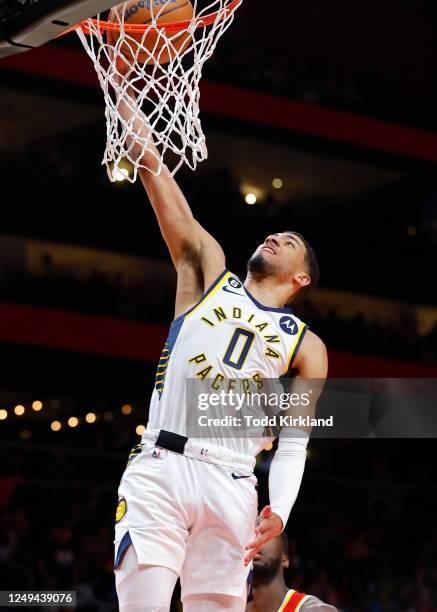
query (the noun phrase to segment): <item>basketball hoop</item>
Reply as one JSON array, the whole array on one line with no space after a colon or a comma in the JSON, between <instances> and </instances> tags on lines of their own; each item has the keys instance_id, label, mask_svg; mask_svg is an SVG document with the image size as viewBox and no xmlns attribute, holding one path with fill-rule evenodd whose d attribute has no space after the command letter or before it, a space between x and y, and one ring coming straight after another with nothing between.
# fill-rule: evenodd
<instances>
[{"instance_id":1,"label":"basketball hoop","mask_svg":"<svg viewBox=\"0 0 437 612\"><path fill-rule=\"evenodd\" d=\"M144 168L158 175L173 152L172 175L185 163L194 170L199 162L207 158L207 150L199 116L199 84L204 63L213 53L218 40L232 23L235 11L243 0L208 0L208 5L200 10L198 0L192 1L193 16L188 20L160 23L160 18L166 7L177 0L143 0L142 6L160 5L159 11L146 23L127 23L126 13L133 0L110 10L109 21L98 17L83 21L75 27L84 47L94 64L104 96L106 106L107 142L102 164L106 165L110 181L116 181L122 169L126 174L126 164L134 169L126 179L134 183L140 168ZM146 165L141 156L132 153L133 143L140 146L143 153L149 151L157 162L151 167ZM132 126L139 124L138 119L147 126L146 134L139 134ZM122 104L130 106L128 119L119 112Z\"/></svg>"}]
</instances>

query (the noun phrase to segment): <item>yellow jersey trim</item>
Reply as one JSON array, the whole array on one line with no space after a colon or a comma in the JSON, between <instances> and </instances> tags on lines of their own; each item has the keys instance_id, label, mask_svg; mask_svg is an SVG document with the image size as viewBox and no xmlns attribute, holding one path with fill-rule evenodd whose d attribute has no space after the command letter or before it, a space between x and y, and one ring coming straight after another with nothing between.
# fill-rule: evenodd
<instances>
[{"instance_id":1,"label":"yellow jersey trim","mask_svg":"<svg viewBox=\"0 0 437 612\"><path fill-rule=\"evenodd\" d=\"M186 319L194 313L212 297L221 287L227 279L231 276L231 272L227 271L224 275L219 277L215 282L207 291L196 305L184 315L184 319Z\"/></svg>"},{"instance_id":2,"label":"yellow jersey trim","mask_svg":"<svg viewBox=\"0 0 437 612\"><path fill-rule=\"evenodd\" d=\"M295 341L290 350L284 374L287 373L294 360L300 346L301 342L308 327L305 323L301 322L298 332L296 336Z\"/></svg>"},{"instance_id":3,"label":"yellow jersey trim","mask_svg":"<svg viewBox=\"0 0 437 612\"><path fill-rule=\"evenodd\" d=\"M283 611L290 600L295 591L294 589L290 589L285 596L285 597L279 609L278 608L278 612L283 612Z\"/></svg>"},{"instance_id":4,"label":"yellow jersey trim","mask_svg":"<svg viewBox=\"0 0 437 612\"><path fill-rule=\"evenodd\" d=\"M286 608L292 597L296 592L294 589L290 589L285 596L285 597L280 607L277 612L283 612ZM298 612L301 608L304 603L312 596L310 595L305 595L297 605L294 609L294 612Z\"/></svg>"}]
</instances>

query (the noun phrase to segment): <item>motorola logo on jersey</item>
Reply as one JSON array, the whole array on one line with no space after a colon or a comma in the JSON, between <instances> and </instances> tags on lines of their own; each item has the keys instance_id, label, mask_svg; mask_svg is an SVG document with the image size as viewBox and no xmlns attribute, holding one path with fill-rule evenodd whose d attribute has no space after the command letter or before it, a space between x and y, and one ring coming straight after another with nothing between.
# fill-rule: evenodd
<instances>
[{"instance_id":1,"label":"motorola logo on jersey","mask_svg":"<svg viewBox=\"0 0 437 612\"><path fill-rule=\"evenodd\" d=\"M295 320L292 316L287 315L280 318L279 324L282 330L286 333L290 335L295 335L298 331L298 325Z\"/></svg>"}]
</instances>

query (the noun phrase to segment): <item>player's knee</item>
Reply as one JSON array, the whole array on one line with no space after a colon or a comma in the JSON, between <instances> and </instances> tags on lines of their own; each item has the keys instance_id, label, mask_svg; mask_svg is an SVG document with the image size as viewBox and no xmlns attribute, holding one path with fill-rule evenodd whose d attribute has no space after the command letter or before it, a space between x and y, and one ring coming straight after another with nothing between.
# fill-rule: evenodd
<instances>
[{"instance_id":1,"label":"player's knee","mask_svg":"<svg viewBox=\"0 0 437 612\"><path fill-rule=\"evenodd\" d=\"M241 612L245 609L246 599L223 594L209 593L211 594L206 594L192 595L185 598L183 602L184 608L184 612L217 612L221 611L234 612Z\"/></svg>"}]
</instances>

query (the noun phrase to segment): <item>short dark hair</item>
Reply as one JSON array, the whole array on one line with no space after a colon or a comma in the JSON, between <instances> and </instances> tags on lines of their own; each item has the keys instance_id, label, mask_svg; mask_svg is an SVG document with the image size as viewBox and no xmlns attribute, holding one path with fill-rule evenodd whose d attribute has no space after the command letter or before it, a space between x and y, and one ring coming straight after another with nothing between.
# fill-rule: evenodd
<instances>
[{"instance_id":1,"label":"short dark hair","mask_svg":"<svg viewBox=\"0 0 437 612\"><path fill-rule=\"evenodd\" d=\"M297 232L291 231L285 232L297 236L303 243L306 249L304 258L304 262L307 268L307 271L310 277L310 283L302 288L292 296L291 300L293 303L300 302L308 297L308 296L314 289L319 281L320 273L319 265L315 253L313 249L305 238Z\"/></svg>"}]
</instances>

